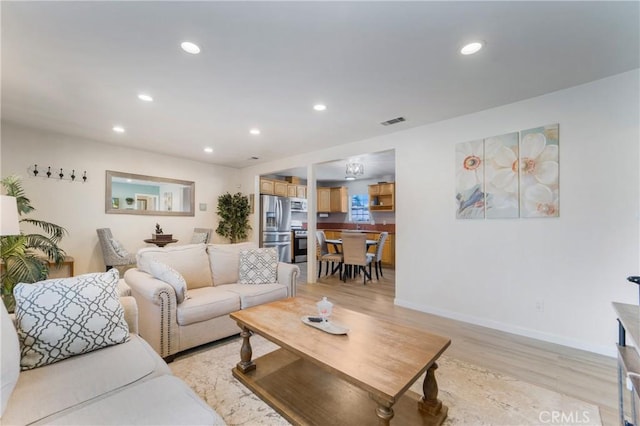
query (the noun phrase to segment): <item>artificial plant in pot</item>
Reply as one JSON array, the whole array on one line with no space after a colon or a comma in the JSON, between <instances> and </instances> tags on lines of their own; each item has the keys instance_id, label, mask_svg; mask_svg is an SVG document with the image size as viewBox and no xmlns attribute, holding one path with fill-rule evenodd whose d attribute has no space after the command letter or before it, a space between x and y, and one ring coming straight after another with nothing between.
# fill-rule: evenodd
<instances>
[{"instance_id":1,"label":"artificial plant in pot","mask_svg":"<svg viewBox=\"0 0 640 426\"><path fill-rule=\"evenodd\" d=\"M250 213L250 207L248 197L239 192L233 195L228 192L218 197L217 214L221 218L215 233L221 236L229 239L232 244L247 238L247 232L251 229L248 218Z\"/></svg>"},{"instance_id":2,"label":"artificial plant in pot","mask_svg":"<svg viewBox=\"0 0 640 426\"><path fill-rule=\"evenodd\" d=\"M56 265L62 265L66 254L58 245L62 238L68 232L63 227L49 222L30 218L22 218L19 222L33 225L41 229L45 234L24 234L0 237L0 258L3 264L0 278L2 287L1 291L3 301L10 313L14 309L13 289L17 283L33 283L47 278L48 272L48 260L54 261ZM9 176L0 181L7 195L16 197L18 212L20 216L28 214L35 210L30 201L25 195L19 178L15 176Z\"/></svg>"}]
</instances>

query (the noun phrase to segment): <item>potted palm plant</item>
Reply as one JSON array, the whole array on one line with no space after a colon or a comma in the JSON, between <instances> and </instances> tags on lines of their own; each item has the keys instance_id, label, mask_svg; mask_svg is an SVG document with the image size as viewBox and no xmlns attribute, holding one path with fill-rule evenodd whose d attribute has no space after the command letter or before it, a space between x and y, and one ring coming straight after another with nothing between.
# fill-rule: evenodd
<instances>
[{"instance_id":1,"label":"potted palm plant","mask_svg":"<svg viewBox=\"0 0 640 426\"><path fill-rule=\"evenodd\" d=\"M48 260L52 261L57 265L62 265L66 254L58 245L60 241L67 232L63 227L52 223L31 218L21 218L19 222L36 226L42 230L43 234L34 233L0 237L0 258L2 265L0 277L1 283L1 295L7 309L11 312L14 308L13 289L17 283L33 283L47 278L48 272ZM28 214L35 210L30 201L25 195L19 178L15 176L9 176L0 181L7 195L16 197L18 212L20 216Z\"/></svg>"},{"instance_id":2,"label":"potted palm plant","mask_svg":"<svg viewBox=\"0 0 640 426\"><path fill-rule=\"evenodd\" d=\"M251 229L248 219L250 212L250 206L248 197L239 192L233 195L228 192L218 197L217 215L221 218L215 233L221 236L229 239L232 244L247 238L247 231Z\"/></svg>"}]
</instances>

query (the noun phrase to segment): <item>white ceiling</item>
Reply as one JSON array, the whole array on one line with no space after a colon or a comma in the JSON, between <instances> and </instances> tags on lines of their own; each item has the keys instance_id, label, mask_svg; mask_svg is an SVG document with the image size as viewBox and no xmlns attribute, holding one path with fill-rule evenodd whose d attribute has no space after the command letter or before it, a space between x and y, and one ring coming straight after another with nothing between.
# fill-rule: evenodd
<instances>
[{"instance_id":1,"label":"white ceiling","mask_svg":"<svg viewBox=\"0 0 640 426\"><path fill-rule=\"evenodd\" d=\"M1 2L2 119L105 142L218 164L239 167L381 135L497 106L609 76L640 67L639 2L140 2ZM463 43L478 38L487 44L480 53L465 58L457 52ZM203 53L195 56L184 53L178 45L186 39L200 44ZM407 122L384 128L380 122L402 115ZM315 102L327 103L329 109L321 113L311 110ZM156 100L146 104L135 97L144 91ZM121 136L110 130L117 123L127 128ZM253 126L263 130L260 136L248 135ZM204 154L204 146L214 147L214 154Z\"/></svg>"}]
</instances>

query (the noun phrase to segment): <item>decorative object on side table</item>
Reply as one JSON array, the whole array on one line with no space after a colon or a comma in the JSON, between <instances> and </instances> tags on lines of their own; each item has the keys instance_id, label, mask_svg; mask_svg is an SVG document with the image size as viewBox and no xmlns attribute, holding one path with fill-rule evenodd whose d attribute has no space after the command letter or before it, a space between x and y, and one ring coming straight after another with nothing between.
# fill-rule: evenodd
<instances>
[{"instance_id":1,"label":"decorative object on side table","mask_svg":"<svg viewBox=\"0 0 640 426\"><path fill-rule=\"evenodd\" d=\"M172 234L164 234L162 229L158 222L157 224L156 222L155 228L155 232L156 233L152 234L152 239L155 240L161 241L172 240Z\"/></svg>"}]
</instances>

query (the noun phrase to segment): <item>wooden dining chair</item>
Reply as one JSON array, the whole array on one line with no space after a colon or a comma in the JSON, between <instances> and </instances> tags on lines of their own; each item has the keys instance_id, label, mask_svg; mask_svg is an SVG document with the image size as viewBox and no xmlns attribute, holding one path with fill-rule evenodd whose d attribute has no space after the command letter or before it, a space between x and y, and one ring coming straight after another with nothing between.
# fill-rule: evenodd
<instances>
[{"instance_id":1,"label":"wooden dining chair","mask_svg":"<svg viewBox=\"0 0 640 426\"><path fill-rule=\"evenodd\" d=\"M344 232L341 234L342 244L342 248L343 262L345 266L343 274L343 281L346 282L347 270L354 266L354 273L358 275L361 270L364 276L363 281L365 285L368 278L371 282L371 266L372 258L367 255L367 247L366 245L367 235L363 233ZM365 266L369 266L368 270Z\"/></svg>"},{"instance_id":2,"label":"wooden dining chair","mask_svg":"<svg viewBox=\"0 0 640 426\"><path fill-rule=\"evenodd\" d=\"M376 251L375 253L367 253L371 260L374 265L376 274L376 278L378 281L380 276L384 278L382 270L382 251L385 243L388 237L388 232L381 232L379 235L377 240Z\"/></svg>"},{"instance_id":3,"label":"wooden dining chair","mask_svg":"<svg viewBox=\"0 0 640 426\"><path fill-rule=\"evenodd\" d=\"M338 269L342 278L343 257L342 253L331 253L328 248L324 231L318 230L316 233L316 255L318 262L318 278L320 278L322 269L322 264L326 262L325 276L329 274L330 263L331 265L331 273L334 274Z\"/></svg>"}]
</instances>

